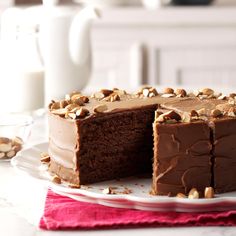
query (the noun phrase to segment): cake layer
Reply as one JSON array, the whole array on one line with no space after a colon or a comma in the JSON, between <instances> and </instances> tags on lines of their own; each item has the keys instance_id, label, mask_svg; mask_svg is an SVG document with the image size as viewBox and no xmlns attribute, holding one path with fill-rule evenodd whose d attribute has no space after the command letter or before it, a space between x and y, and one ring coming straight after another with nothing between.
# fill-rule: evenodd
<instances>
[{"instance_id":1,"label":"cake layer","mask_svg":"<svg viewBox=\"0 0 236 236\"><path fill-rule=\"evenodd\" d=\"M200 122L190 123L162 124L155 122L153 126L154 132L154 153L153 176L153 190L154 194L163 195L169 195L174 196L179 193L183 193L187 194L192 188L196 188L203 194L205 187L211 185L211 152L212 146L210 140L210 129L206 123L199 121Z\"/></svg>"},{"instance_id":2,"label":"cake layer","mask_svg":"<svg viewBox=\"0 0 236 236\"><path fill-rule=\"evenodd\" d=\"M217 193L222 193L236 190L236 180L235 176L236 170L236 123L235 119L231 119L227 119L215 120L213 123L213 132L214 144L213 148L214 162L214 167L213 171L214 175L214 188Z\"/></svg>"},{"instance_id":3,"label":"cake layer","mask_svg":"<svg viewBox=\"0 0 236 236\"><path fill-rule=\"evenodd\" d=\"M153 145L152 136L152 122L157 105L151 105L134 110L112 114L103 115L84 120L79 122L75 121L66 127L55 123L61 119L57 120L49 119L49 127L56 127L57 133L53 135L51 135L49 152L52 159L50 167L50 171L56 174L63 179L72 182L70 176L73 169L78 172L72 174L73 176L78 175L73 181L73 183L80 184L84 184L134 175L146 172L151 172L152 160L153 155L152 150ZM70 140L74 138L77 141L71 151L74 150L73 155L66 155L65 149L55 145L54 142L60 143L63 140L57 141L53 141L62 138L56 135L58 133L69 132L66 128L72 129ZM73 165L66 166L62 164L65 160ZM75 158L77 161L75 166L74 162ZM74 134L77 129L78 135Z\"/></svg>"}]
</instances>

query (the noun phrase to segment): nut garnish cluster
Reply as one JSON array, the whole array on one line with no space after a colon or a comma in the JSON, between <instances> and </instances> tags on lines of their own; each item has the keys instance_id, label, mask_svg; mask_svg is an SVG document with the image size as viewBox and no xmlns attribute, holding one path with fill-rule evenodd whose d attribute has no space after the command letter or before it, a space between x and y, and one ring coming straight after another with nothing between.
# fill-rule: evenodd
<instances>
[{"instance_id":1,"label":"nut garnish cluster","mask_svg":"<svg viewBox=\"0 0 236 236\"><path fill-rule=\"evenodd\" d=\"M179 122L181 120L181 116L176 112L173 110L167 112L165 113L161 113L163 112L156 111L155 116L155 121L160 123L164 123L173 124Z\"/></svg>"},{"instance_id":2,"label":"nut garnish cluster","mask_svg":"<svg viewBox=\"0 0 236 236\"><path fill-rule=\"evenodd\" d=\"M136 94L137 96L141 98L154 97L156 97L158 94L157 90L153 87L147 86L142 87L137 93L136 91Z\"/></svg>"},{"instance_id":3,"label":"nut garnish cluster","mask_svg":"<svg viewBox=\"0 0 236 236\"><path fill-rule=\"evenodd\" d=\"M163 91L162 97L168 98L175 97L184 97L188 96L186 90L182 89L183 88L178 88L175 90L172 88L168 88L170 87L166 88Z\"/></svg>"},{"instance_id":4,"label":"nut garnish cluster","mask_svg":"<svg viewBox=\"0 0 236 236\"><path fill-rule=\"evenodd\" d=\"M216 93L213 89L209 88L205 88L195 91L192 93L187 93L185 89L180 88L174 89L169 87L165 88L161 94L157 92L156 88L149 86L143 86L137 93L133 94L127 94L125 90L117 89L119 88L107 89L102 89L98 92L95 93L90 97L82 95L80 92L74 92L66 95L64 100L58 102L52 101L49 106L49 110L54 114L62 117L75 120L78 119L82 119L90 115L90 113L100 114L108 111L109 102L116 102L120 101L125 98L128 100L134 98L134 97L146 99L157 97L170 98L181 98L192 99L196 97L202 100L205 99L210 99L225 100L225 103L216 103L216 108L211 110L204 108L204 107L198 110L193 110L189 112L183 112L179 113L174 111L168 111L167 114L162 114L156 113L156 121L162 123L190 122L194 121L201 120L207 121L209 117L215 118L219 118L227 116L230 117L236 117L236 110L234 106L236 106L236 93L232 93L227 96L221 93ZM86 104L90 102L91 98L92 98L98 101L98 104L91 108L86 107ZM220 108L220 106L224 106L224 108Z\"/></svg>"},{"instance_id":5,"label":"nut garnish cluster","mask_svg":"<svg viewBox=\"0 0 236 236\"><path fill-rule=\"evenodd\" d=\"M192 93L197 97L199 97L199 99L215 98L221 96L221 94L219 95L215 95L214 90L213 90L209 88L202 88L204 89L197 90Z\"/></svg>"},{"instance_id":6,"label":"nut garnish cluster","mask_svg":"<svg viewBox=\"0 0 236 236\"><path fill-rule=\"evenodd\" d=\"M53 114L58 115L62 117L74 119L81 118L83 118L89 115L89 110L84 107L85 104L89 102L89 98L86 96L85 96L78 92L72 92L74 93L68 94L66 95L64 100L58 102L52 101L49 105L49 109Z\"/></svg>"},{"instance_id":7,"label":"nut garnish cluster","mask_svg":"<svg viewBox=\"0 0 236 236\"><path fill-rule=\"evenodd\" d=\"M105 101L110 102L120 101L121 97L121 96L126 94L126 91L125 90L121 90L117 88L113 88L112 90L106 89L102 89L98 92L94 93L91 97L101 101Z\"/></svg>"},{"instance_id":8,"label":"nut garnish cluster","mask_svg":"<svg viewBox=\"0 0 236 236\"><path fill-rule=\"evenodd\" d=\"M161 111L157 110L155 113L155 122L169 124L174 124L180 122L184 123L188 123L202 120L202 121L206 121L208 120L207 116L207 112L205 108L202 108L198 110L192 110L189 112L181 112L181 114L173 110L168 111L164 113ZM229 115L227 116L236 117L236 108L233 108L233 107L229 109L227 113L223 113L221 110L217 109L213 109L210 114L210 117L215 118L220 118L224 116L225 114Z\"/></svg>"},{"instance_id":9,"label":"nut garnish cluster","mask_svg":"<svg viewBox=\"0 0 236 236\"><path fill-rule=\"evenodd\" d=\"M209 88L202 88L204 89L196 90L192 94L202 100L205 99L212 99L210 98L221 100L226 100L230 99L231 96L233 96L233 94L230 94L228 97L224 94L215 92L213 89Z\"/></svg>"},{"instance_id":10,"label":"nut garnish cluster","mask_svg":"<svg viewBox=\"0 0 236 236\"><path fill-rule=\"evenodd\" d=\"M176 196L176 197L181 198L197 199L201 198L200 197L200 195L197 189L196 188L192 188L189 192L188 195L186 195L182 193L178 193ZM206 187L204 191L204 198L214 198L214 189L211 187Z\"/></svg>"},{"instance_id":11,"label":"nut garnish cluster","mask_svg":"<svg viewBox=\"0 0 236 236\"><path fill-rule=\"evenodd\" d=\"M11 139L6 137L0 137L0 159L9 159L13 157L22 149L23 141L20 137L16 137Z\"/></svg>"},{"instance_id":12,"label":"nut garnish cluster","mask_svg":"<svg viewBox=\"0 0 236 236\"><path fill-rule=\"evenodd\" d=\"M164 113L161 111L157 110L155 113L155 122L169 124L174 124L180 122L187 123L199 120L206 120L206 113L205 109L203 109L196 111L197 110L192 110L189 112L184 112L180 114L173 110L168 111Z\"/></svg>"}]
</instances>

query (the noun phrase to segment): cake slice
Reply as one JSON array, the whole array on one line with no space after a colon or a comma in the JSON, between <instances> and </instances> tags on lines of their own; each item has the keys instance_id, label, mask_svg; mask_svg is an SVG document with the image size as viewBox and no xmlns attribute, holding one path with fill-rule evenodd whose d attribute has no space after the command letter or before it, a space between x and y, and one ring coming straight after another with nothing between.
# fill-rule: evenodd
<instances>
[{"instance_id":1,"label":"cake slice","mask_svg":"<svg viewBox=\"0 0 236 236\"><path fill-rule=\"evenodd\" d=\"M157 93L155 89L149 88L152 95L152 99L145 99L136 94L136 95L127 94L125 91L116 89L112 90L104 89L90 97L84 96L76 92L66 96L64 100L57 102L53 101L49 106L49 154L51 158L50 162L49 171L57 175L64 180L70 183L78 185L91 183L120 178L130 176L147 172L151 174L153 153L152 123L157 104L155 98L157 98Z\"/></svg>"},{"instance_id":2,"label":"cake slice","mask_svg":"<svg viewBox=\"0 0 236 236\"><path fill-rule=\"evenodd\" d=\"M67 119L53 114L49 114L49 130L50 136L49 155L51 156L50 171L57 174L63 179L74 184L85 184L124 177L147 172L151 173L152 159L152 147L153 143L152 138L152 127L153 115L157 105L150 105L142 108L129 110L116 113L103 113L80 120Z\"/></svg>"},{"instance_id":3,"label":"cake slice","mask_svg":"<svg viewBox=\"0 0 236 236\"><path fill-rule=\"evenodd\" d=\"M215 193L221 193L228 192L236 190L236 180L235 176L236 170L236 120L231 118L225 118L216 120L212 121L213 135L213 143L214 167L213 172Z\"/></svg>"},{"instance_id":4,"label":"cake slice","mask_svg":"<svg viewBox=\"0 0 236 236\"><path fill-rule=\"evenodd\" d=\"M153 174L153 194L158 195L164 195L175 196L179 193L188 194L191 189L195 188L199 191L201 196L203 196L204 188L211 185L211 159L212 157L211 152L212 146L210 140L210 129L207 123L201 120L197 120L187 123L182 122L180 115L173 111L172 111L161 114L158 111L153 125L154 135L154 151Z\"/></svg>"}]
</instances>

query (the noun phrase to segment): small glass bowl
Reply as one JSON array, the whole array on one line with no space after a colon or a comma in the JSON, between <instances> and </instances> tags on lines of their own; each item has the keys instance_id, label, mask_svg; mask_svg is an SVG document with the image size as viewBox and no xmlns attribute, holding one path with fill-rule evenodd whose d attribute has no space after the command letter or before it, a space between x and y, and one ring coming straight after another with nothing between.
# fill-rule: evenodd
<instances>
[{"instance_id":1,"label":"small glass bowl","mask_svg":"<svg viewBox=\"0 0 236 236\"><path fill-rule=\"evenodd\" d=\"M18 114L6 114L8 115L3 114L5 115L0 115L0 161L4 161L9 160L13 157L21 150L28 139L30 135L31 127L33 123L33 120L31 116Z\"/></svg>"}]
</instances>

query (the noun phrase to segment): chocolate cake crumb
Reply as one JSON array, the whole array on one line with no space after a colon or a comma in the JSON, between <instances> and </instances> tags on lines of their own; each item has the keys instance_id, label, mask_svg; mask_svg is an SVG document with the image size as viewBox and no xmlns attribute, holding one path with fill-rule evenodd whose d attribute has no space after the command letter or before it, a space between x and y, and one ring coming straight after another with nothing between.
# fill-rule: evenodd
<instances>
[{"instance_id":1,"label":"chocolate cake crumb","mask_svg":"<svg viewBox=\"0 0 236 236\"><path fill-rule=\"evenodd\" d=\"M132 192L132 190L128 188L124 188L126 189L121 193L124 194L131 194Z\"/></svg>"}]
</instances>

